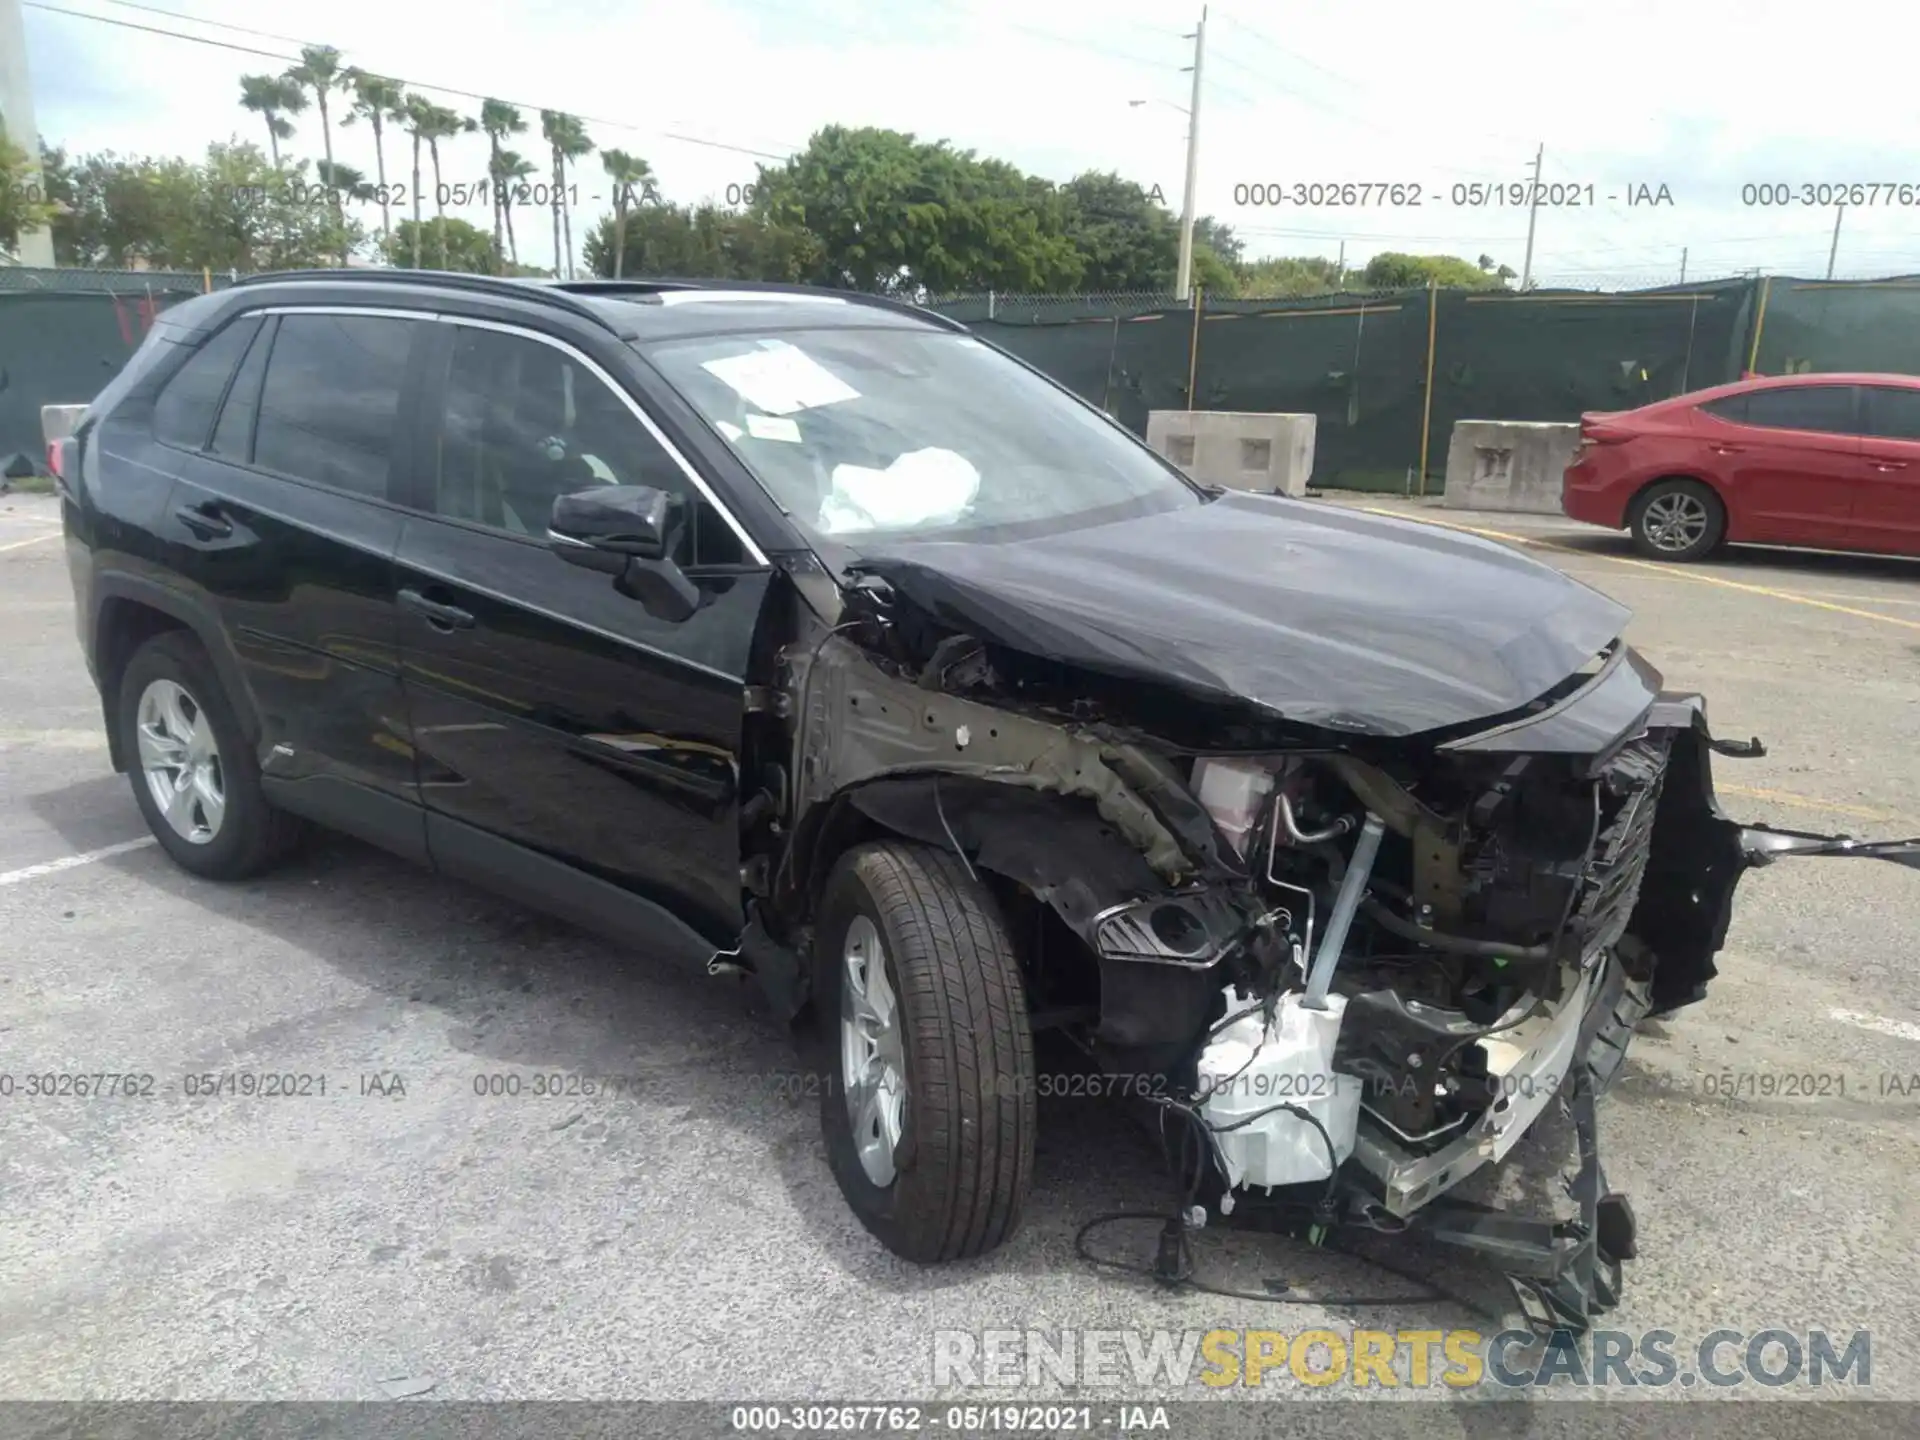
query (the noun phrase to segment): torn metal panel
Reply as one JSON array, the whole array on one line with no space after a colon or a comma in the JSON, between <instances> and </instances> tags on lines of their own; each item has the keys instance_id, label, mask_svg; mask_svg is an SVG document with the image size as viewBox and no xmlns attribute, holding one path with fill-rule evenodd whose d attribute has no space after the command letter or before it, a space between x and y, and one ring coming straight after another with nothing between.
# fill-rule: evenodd
<instances>
[{"instance_id":1,"label":"torn metal panel","mask_svg":"<svg viewBox=\"0 0 1920 1440\"><path fill-rule=\"evenodd\" d=\"M887 776L933 771L1090 799L1103 818L1140 849L1155 872L1171 885L1193 876L1209 857L1190 853L1173 830L1121 774L1140 779L1152 775L1150 764L1127 747L1094 735L942 693L887 674L850 642L831 636L813 648L788 652L795 688L802 696L800 734L797 738L796 814L850 787Z\"/></svg>"}]
</instances>

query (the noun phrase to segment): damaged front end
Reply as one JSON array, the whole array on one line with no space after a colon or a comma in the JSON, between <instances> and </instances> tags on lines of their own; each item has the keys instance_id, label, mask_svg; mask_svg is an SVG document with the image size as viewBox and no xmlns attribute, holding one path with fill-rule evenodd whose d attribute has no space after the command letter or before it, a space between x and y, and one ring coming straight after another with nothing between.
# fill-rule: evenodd
<instances>
[{"instance_id":1,"label":"damaged front end","mask_svg":"<svg viewBox=\"0 0 1920 1440\"><path fill-rule=\"evenodd\" d=\"M1422 1229L1493 1257L1538 1325L1583 1328L1618 1297L1620 1262L1633 1254L1632 1215L1600 1168L1593 1102L1615 1080L1637 1022L1699 1000L1713 977L1741 874L1784 853L1868 854L1920 866L1917 842L1876 845L1737 825L1717 807L1711 757L1762 753L1758 744L1715 741L1699 697L1662 693L1658 672L1617 639L1546 694L1511 712L1404 734L1366 733L1331 710L1305 723L1268 704L1090 668L1013 644L994 616L937 608L899 571L850 587L843 616L786 648L771 699L791 751L755 903L783 937L754 961L789 1011L804 1003L807 905L832 857L863 835L882 832L951 848L1021 916L1028 1006L1035 1028L1062 1029L1105 1071L1189 1117L1207 1142L1192 1190L1221 1213L1292 1205L1320 1224ZM1451 1194L1470 1176L1501 1161L1553 1103L1568 1105L1581 1140L1573 1220L1536 1219L1473 1205Z\"/></svg>"}]
</instances>

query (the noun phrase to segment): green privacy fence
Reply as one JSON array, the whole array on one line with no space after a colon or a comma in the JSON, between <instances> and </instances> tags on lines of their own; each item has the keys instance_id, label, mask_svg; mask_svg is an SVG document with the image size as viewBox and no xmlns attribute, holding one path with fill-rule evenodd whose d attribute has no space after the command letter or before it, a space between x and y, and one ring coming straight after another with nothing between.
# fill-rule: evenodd
<instances>
[{"instance_id":1,"label":"green privacy fence","mask_svg":"<svg viewBox=\"0 0 1920 1440\"><path fill-rule=\"evenodd\" d=\"M142 271L42 270L0 265L0 468L16 453L39 465L43 460L40 413L42 405L84 403L104 388L144 339L159 311L225 281L202 274Z\"/></svg>"},{"instance_id":2,"label":"green privacy fence","mask_svg":"<svg viewBox=\"0 0 1920 1440\"><path fill-rule=\"evenodd\" d=\"M1589 410L1619 410L1757 373L1857 370L1920 374L1920 277L1834 283L1772 276L1614 293L1542 290L1517 293L1416 290L1275 300L1201 300L1197 311L1164 295L970 296L933 299L928 307L961 320L1144 434L1150 410L1187 408L1312 413L1317 417L1315 484L1331 488L1437 490L1451 428L1458 419L1570 421ZM88 401L118 371L161 309L230 278L153 272L39 271L0 267L0 461L15 451L40 458L40 405Z\"/></svg>"},{"instance_id":3,"label":"green privacy fence","mask_svg":"<svg viewBox=\"0 0 1920 1440\"><path fill-rule=\"evenodd\" d=\"M1149 309L1139 297L1113 297L1103 319L1091 297L1074 306L995 296L993 319L983 318L981 297L935 305L1060 380L1142 434L1148 409L1165 408L1312 413L1316 416L1315 483L1327 487L1398 491L1418 487L1424 435L1428 492L1438 487L1450 428L1459 418L1570 421L1589 410L1621 410L1739 378L1746 368L1765 282L1743 279L1622 293L1534 290L1523 294L1421 290L1270 300L1201 301L1199 313L1166 300ZM1827 338L1823 349L1797 337L1793 343L1821 369L1868 368L1920 372L1920 283L1905 292L1913 320L1874 321L1872 299L1844 312L1848 324L1873 333L1873 366L1859 337L1824 331L1812 305L1842 314L1836 295L1793 297L1794 315ZM1777 353L1770 329L1762 358Z\"/></svg>"}]
</instances>

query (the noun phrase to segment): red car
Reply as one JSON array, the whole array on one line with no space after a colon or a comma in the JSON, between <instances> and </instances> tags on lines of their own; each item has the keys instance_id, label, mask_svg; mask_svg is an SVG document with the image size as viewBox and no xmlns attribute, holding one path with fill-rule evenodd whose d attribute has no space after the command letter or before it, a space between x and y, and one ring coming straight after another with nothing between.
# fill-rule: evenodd
<instances>
[{"instance_id":1,"label":"red car","mask_svg":"<svg viewBox=\"0 0 1920 1440\"><path fill-rule=\"evenodd\" d=\"M1631 411L1582 415L1580 448L1564 475L1562 508L1570 518L1630 532L1637 549L1652 558L1690 562L1732 542L1920 555L1920 377L1886 374L1806 374L1746 380L1665 400Z\"/></svg>"}]
</instances>

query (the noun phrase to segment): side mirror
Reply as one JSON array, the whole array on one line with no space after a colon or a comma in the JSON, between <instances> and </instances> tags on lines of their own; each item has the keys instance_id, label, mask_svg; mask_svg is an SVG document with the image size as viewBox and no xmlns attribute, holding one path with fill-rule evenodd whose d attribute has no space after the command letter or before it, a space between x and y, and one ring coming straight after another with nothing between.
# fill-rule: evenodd
<instances>
[{"instance_id":1,"label":"side mirror","mask_svg":"<svg viewBox=\"0 0 1920 1440\"><path fill-rule=\"evenodd\" d=\"M550 544L567 559L575 558L567 552L583 545L605 554L653 560L665 558L675 519L676 500L665 492L646 486L602 486L554 498L549 527Z\"/></svg>"},{"instance_id":2,"label":"side mirror","mask_svg":"<svg viewBox=\"0 0 1920 1440\"><path fill-rule=\"evenodd\" d=\"M678 499L650 486L603 486L555 498L549 524L549 549L570 563L611 575L617 591L640 602L652 614L671 623L682 623L699 609L702 594L670 556L681 522L681 505Z\"/></svg>"}]
</instances>

